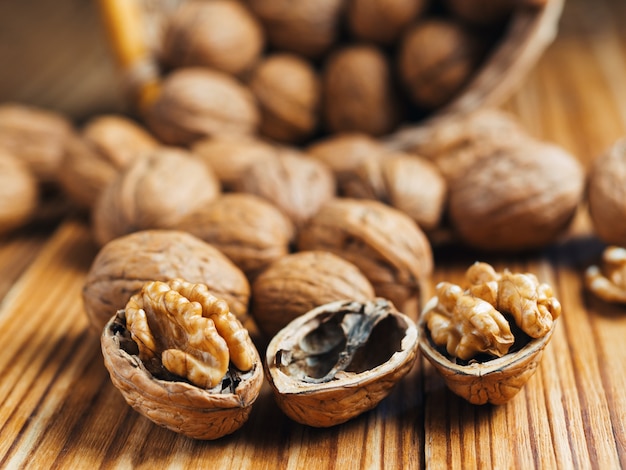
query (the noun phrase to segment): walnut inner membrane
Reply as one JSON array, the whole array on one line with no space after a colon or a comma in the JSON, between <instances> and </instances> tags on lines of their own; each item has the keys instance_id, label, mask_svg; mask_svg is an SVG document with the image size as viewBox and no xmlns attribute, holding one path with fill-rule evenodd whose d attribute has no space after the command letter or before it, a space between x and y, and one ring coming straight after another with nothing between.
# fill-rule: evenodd
<instances>
[{"instance_id":1,"label":"walnut inner membrane","mask_svg":"<svg viewBox=\"0 0 626 470\"><path fill-rule=\"evenodd\" d=\"M276 363L285 374L307 383L326 383L346 373L358 374L372 369L388 361L394 353L401 350L404 328L398 323L402 321L397 316L389 315L390 302L380 299L375 303L360 304L355 302L347 304L340 310L328 312L315 320L297 341L295 341L289 350L281 349L276 353Z\"/></svg>"}]
</instances>

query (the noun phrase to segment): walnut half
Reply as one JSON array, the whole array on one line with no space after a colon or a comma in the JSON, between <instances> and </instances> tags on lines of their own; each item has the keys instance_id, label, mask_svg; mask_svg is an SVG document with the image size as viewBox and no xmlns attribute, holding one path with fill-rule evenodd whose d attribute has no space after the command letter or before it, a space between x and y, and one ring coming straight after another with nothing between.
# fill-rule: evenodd
<instances>
[{"instance_id":1,"label":"walnut half","mask_svg":"<svg viewBox=\"0 0 626 470\"><path fill-rule=\"evenodd\" d=\"M103 355L113 383L121 392L128 404L150 420L173 431L198 439L216 439L239 429L247 419L261 388L263 375L259 355L247 331L230 311L226 302L213 296L205 285L191 283L178 279L167 282L153 281L145 283L140 293L131 297L124 310L118 311L106 326L101 337Z\"/></svg>"},{"instance_id":2,"label":"walnut half","mask_svg":"<svg viewBox=\"0 0 626 470\"><path fill-rule=\"evenodd\" d=\"M543 348L547 345L553 332L555 321L561 313L561 306L549 285L538 281L535 275L527 273L496 272L489 264L477 262L467 270L466 275L469 287L465 289L445 281L436 286L436 294L424 307L419 322L421 351L442 375L451 390L475 404L493 403L500 404L512 398L533 374L539 362Z\"/></svg>"}]
</instances>

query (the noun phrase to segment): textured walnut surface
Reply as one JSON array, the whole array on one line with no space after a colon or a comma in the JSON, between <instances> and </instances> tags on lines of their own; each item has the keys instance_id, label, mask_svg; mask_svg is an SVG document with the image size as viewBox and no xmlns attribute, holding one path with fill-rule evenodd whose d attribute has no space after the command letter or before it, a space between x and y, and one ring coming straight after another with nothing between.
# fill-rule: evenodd
<instances>
[{"instance_id":1,"label":"textured walnut surface","mask_svg":"<svg viewBox=\"0 0 626 470\"><path fill-rule=\"evenodd\" d=\"M353 264L332 253L323 251L302 251L284 257L274 262L252 282L252 292L251 313L260 329L270 338L295 318L304 314L318 306L332 301L350 299L363 302L374 298L374 289L362 272Z\"/></svg>"},{"instance_id":2,"label":"textured walnut surface","mask_svg":"<svg viewBox=\"0 0 626 470\"><path fill-rule=\"evenodd\" d=\"M419 283L429 277L433 268L433 260L431 247L423 231L405 214L378 201L341 198L330 201L320 209L300 233L298 244L299 250L324 250L332 252L355 264L371 282L377 295L391 300L401 308L405 301L419 292Z\"/></svg>"},{"instance_id":3,"label":"textured walnut surface","mask_svg":"<svg viewBox=\"0 0 626 470\"><path fill-rule=\"evenodd\" d=\"M177 224L177 229L188 232L216 247L234 262L251 279L272 262L288 254L295 234L295 228L292 222L277 208L266 200L252 194L240 193L226 193L187 216Z\"/></svg>"},{"instance_id":4,"label":"textured walnut surface","mask_svg":"<svg viewBox=\"0 0 626 470\"><path fill-rule=\"evenodd\" d=\"M310 426L323 427L333 426L345 422L374 407L389 394L393 386L407 374L413 366L417 351L417 330L413 322L405 315L397 311L390 302L384 299L375 299L367 302L339 301L320 306L293 321L271 340L266 353L266 375L271 385L279 407L293 420Z\"/></svg>"},{"instance_id":5,"label":"textured walnut surface","mask_svg":"<svg viewBox=\"0 0 626 470\"><path fill-rule=\"evenodd\" d=\"M101 245L119 236L139 230L173 228L183 217L218 197L220 190L219 182L209 167L186 151L175 148L161 147L138 159L113 179L99 197L93 210L93 231L97 242Z\"/></svg>"},{"instance_id":6,"label":"textured walnut surface","mask_svg":"<svg viewBox=\"0 0 626 470\"><path fill-rule=\"evenodd\" d=\"M246 319L250 292L249 284L244 274L218 250L209 244L185 232L172 230L150 230L137 232L118 238L106 244L98 253L91 266L86 278L82 293L83 305L91 324L99 331L117 310L122 309L131 296L138 292L146 281L155 280L163 281L180 278L189 282L206 284L216 296L225 300L234 314L242 321Z\"/></svg>"},{"instance_id":7,"label":"textured walnut surface","mask_svg":"<svg viewBox=\"0 0 626 470\"><path fill-rule=\"evenodd\" d=\"M383 44L390 44L397 40L408 26L415 21L427 6L428 2L424 0L353 0L348 2L347 11L347 20L351 31L359 40L372 41Z\"/></svg>"}]
</instances>

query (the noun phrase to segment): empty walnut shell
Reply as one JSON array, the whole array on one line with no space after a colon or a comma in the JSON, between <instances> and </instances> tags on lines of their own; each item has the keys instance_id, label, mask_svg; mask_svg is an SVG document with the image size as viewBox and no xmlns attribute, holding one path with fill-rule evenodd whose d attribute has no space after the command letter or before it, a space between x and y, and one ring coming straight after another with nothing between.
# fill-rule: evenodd
<instances>
[{"instance_id":1,"label":"empty walnut shell","mask_svg":"<svg viewBox=\"0 0 626 470\"><path fill-rule=\"evenodd\" d=\"M292 419L300 423L317 427L329 427L345 422L373 408L390 393L392 387L408 373L414 364L417 352L417 328L410 318L396 310L390 302L384 299L375 299L367 302L339 301L320 306L291 322L272 339L266 351L266 376L270 384L279 407Z\"/></svg>"},{"instance_id":2,"label":"empty walnut shell","mask_svg":"<svg viewBox=\"0 0 626 470\"><path fill-rule=\"evenodd\" d=\"M418 323L420 351L444 379L447 386L456 394L474 404L503 404L515 396L535 372L540 362L544 349L549 342L554 330L554 326L542 337L530 340L527 344L517 351L508 353L501 357L485 362L472 362L465 364L456 363L433 344L424 321L420 319Z\"/></svg>"},{"instance_id":3,"label":"empty walnut shell","mask_svg":"<svg viewBox=\"0 0 626 470\"><path fill-rule=\"evenodd\" d=\"M258 396L263 382L263 367L257 351L248 337L249 344L256 356L253 367L250 371L243 373L231 367L219 386L209 389L204 389L177 378L156 378L138 357L138 348L126 327L125 310L120 310L106 325L101 336L101 346L105 365L109 372L112 382L122 393L127 403L140 413L152 421L175 432L197 439L209 440L216 439L233 432L240 428L248 418L252 405Z\"/></svg>"}]
</instances>

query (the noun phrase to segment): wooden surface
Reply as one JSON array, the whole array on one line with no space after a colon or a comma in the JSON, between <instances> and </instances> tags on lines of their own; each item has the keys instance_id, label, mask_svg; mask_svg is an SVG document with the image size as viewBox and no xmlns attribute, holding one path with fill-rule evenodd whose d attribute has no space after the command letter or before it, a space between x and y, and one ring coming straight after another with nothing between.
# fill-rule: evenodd
<instances>
[{"instance_id":1,"label":"wooden surface","mask_svg":"<svg viewBox=\"0 0 626 470\"><path fill-rule=\"evenodd\" d=\"M499 267L531 271L554 286L564 311L536 374L514 400L503 406L472 406L447 391L439 377L419 358L412 372L378 408L346 424L331 429L314 429L296 424L282 415L265 386L245 427L233 435L214 442L193 441L160 428L131 410L110 382L101 357L98 334L89 330L79 297L84 277L96 252L85 220L71 216L56 223L27 227L0 240L0 468L308 468L586 468L613 469L626 467L626 307L605 305L590 296L582 289L582 270L597 258L603 246L593 235L584 208L565 240L538 252L508 257L482 256L457 247L436 253L436 271L431 283L459 280L465 268L478 257ZM523 87L504 107L517 114L533 135L558 143L577 155L586 166L617 138L626 134L626 3L621 0L567 0L558 38ZM37 101L29 92L39 89L25 77L21 91L2 91L2 95ZM68 104L74 93L58 94L64 85L59 84L47 99Z\"/></svg>"}]
</instances>

